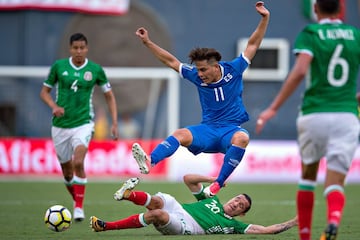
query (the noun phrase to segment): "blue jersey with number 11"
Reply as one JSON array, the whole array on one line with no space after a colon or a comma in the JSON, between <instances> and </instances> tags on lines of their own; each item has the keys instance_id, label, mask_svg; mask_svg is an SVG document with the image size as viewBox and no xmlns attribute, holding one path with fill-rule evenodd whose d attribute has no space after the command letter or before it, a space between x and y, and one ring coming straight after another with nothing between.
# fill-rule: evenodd
<instances>
[{"instance_id":1,"label":"blue jersey with number 11","mask_svg":"<svg viewBox=\"0 0 360 240\"><path fill-rule=\"evenodd\" d=\"M243 86L242 75L250 62L241 55L230 62L219 61L222 74L222 78L215 83L207 84L202 81L198 75L198 71L196 67L188 64L181 64L180 69L180 73L181 77L186 79L195 84L198 90L198 92L202 109L202 123L216 126L231 125L239 126L243 123L249 120L249 116L243 104L242 97Z\"/></svg>"}]
</instances>

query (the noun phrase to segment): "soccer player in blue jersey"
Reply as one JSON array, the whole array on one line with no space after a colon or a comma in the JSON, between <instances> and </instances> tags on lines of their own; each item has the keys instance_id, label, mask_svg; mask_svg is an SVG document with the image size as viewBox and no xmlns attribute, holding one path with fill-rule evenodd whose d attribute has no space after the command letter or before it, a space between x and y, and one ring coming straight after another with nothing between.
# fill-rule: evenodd
<instances>
[{"instance_id":1,"label":"soccer player in blue jersey","mask_svg":"<svg viewBox=\"0 0 360 240\"><path fill-rule=\"evenodd\" d=\"M244 155L247 146L249 142L249 133L241 125L250 119L243 104L242 97L243 86L242 75L255 55L265 34L268 25L270 14L262 1L256 3L256 11L261 15L261 19L257 27L250 37L246 48L242 54L229 62L221 61L221 54L216 50L212 48L196 48L191 51L189 55L192 65L182 63L173 55L150 40L147 30L142 27L137 30L136 34L141 40L144 45L162 62L179 73L181 77L190 81L197 87L202 109L202 120L201 124L186 127L177 130L154 149L149 159L139 144L135 143L132 150L135 159L138 163L142 173L148 173L149 169L147 165L148 159L153 167L160 161L170 156L177 150L180 145L186 147L195 155L202 152L207 153L216 153L220 152L225 154L224 161L219 174L215 182L204 190L210 196L216 195L224 183L241 161Z\"/></svg>"}]
</instances>

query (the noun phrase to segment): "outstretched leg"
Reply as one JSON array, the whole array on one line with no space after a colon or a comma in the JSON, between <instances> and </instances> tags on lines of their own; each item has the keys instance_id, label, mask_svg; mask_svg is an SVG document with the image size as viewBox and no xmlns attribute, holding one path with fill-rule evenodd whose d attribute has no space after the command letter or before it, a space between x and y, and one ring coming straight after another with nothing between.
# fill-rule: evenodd
<instances>
[{"instance_id":1,"label":"outstretched leg","mask_svg":"<svg viewBox=\"0 0 360 240\"><path fill-rule=\"evenodd\" d=\"M124 183L121 188L114 193L114 199L118 201L125 200L127 200L132 202L137 205L143 206L150 210L159 209L163 208L163 201L160 197L156 196L152 196L148 193L143 191L133 191L136 186L139 182L139 178L131 178L124 182Z\"/></svg>"},{"instance_id":2,"label":"outstretched leg","mask_svg":"<svg viewBox=\"0 0 360 240\"><path fill-rule=\"evenodd\" d=\"M167 138L157 146L151 154L151 165L155 165L164 159L174 154L178 148L179 148L180 144L179 140L173 136L170 136Z\"/></svg>"},{"instance_id":3,"label":"outstretched leg","mask_svg":"<svg viewBox=\"0 0 360 240\"><path fill-rule=\"evenodd\" d=\"M140 172L144 174L149 174L149 168L148 164L154 166L161 161L174 154L180 145L186 146L190 144L192 140L192 136L191 132L187 129L183 128L184 129L179 129L174 132L174 134L168 137L163 141L159 144L156 147L152 152L149 157L137 142L133 144L132 149L133 156L139 166Z\"/></svg>"},{"instance_id":4,"label":"outstretched leg","mask_svg":"<svg viewBox=\"0 0 360 240\"><path fill-rule=\"evenodd\" d=\"M145 227L153 223L156 226L165 226L169 221L170 217L167 212L160 209L153 209L155 210L150 210L144 213L136 214L130 216L126 218L115 221L109 221L107 222L102 220L95 216L90 217L90 226L92 230L96 232L112 230L129 229L134 228L140 228Z\"/></svg>"},{"instance_id":5,"label":"outstretched leg","mask_svg":"<svg viewBox=\"0 0 360 240\"><path fill-rule=\"evenodd\" d=\"M215 182L210 185L204 189L204 192L207 197L211 197L217 194L223 186L225 182L240 163L245 153L245 149L249 141L249 137L247 133L242 131L239 131L233 134L232 141L231 139L232 144L226 152L224 157L224 161L219 174Z\"/></svg>"},{"instance_id":6,"label":"outstretched leg","mask_svg":"<svg viewBox=\"0 0 360 240\"><path fill-rule=\"evenodd\" d=\"M96 232L102 231L122 229L137 228L148 226L150 224L161 224L166 223L170 220L168 214L164 211L160 210L164 205L162 198L158 196L151 196L149 193L141 191L132 191L139 182L139 178L131 178L124 182L124 183L119 190L115 192L114 196L115 200L121 201L122 200L127 200L132 202L137 205L145 206L149 210L148 212L132 215L126 218L111 222L107 222L102 220L95 216L90 217L90 227Z\"/></svg>"}]
</instances>

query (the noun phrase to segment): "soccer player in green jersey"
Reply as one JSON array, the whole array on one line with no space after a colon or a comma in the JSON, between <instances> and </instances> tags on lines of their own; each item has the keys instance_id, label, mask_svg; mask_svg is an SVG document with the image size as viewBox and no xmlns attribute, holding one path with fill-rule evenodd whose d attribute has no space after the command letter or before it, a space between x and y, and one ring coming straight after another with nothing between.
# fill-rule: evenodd
<instances>
[{"instance_id":1,"label":"soccer player in green jersey","mask_svg":"<svg viewBox=\"0 0 360 240\"><path fill-rule=\"evenodd\" d=\"M84 168L84 161L88 146L94 131L94 114L92 100L93 91L96 85L100 86L104 94L111 116L112 121L111 132L114 139L118 139L117 114L117 110L116 101L109 82L102 67L86 58L88 51L88 44L87 39L82 33L75 33L70 38L70 58L62 59L57 61L53 64L40 92L40 97L52 110L53 117L51 133L57 156L61 166L66 186L74 201L74 208L73 217L75 221L82 221L84 218L83 202L87 180ZM56 100L54 101L51 95L51 90L56 86Z\"/></svg>"},{"instance_id":2,"label":"soccer player in green jersey","mask_svg":"<svg viewBox=\"0 0 360 240\"><path fill-rule=\"evenodd\" d=\"M294 65L280 91L270 106L259 115L256 127L256 133L260 132L268 120L275 116L279 108L294 91L308 73L301 109L297 120L298 140L302 162L301 178L299 182L296 199L299 222L299 235L301 240L307 240L311 238L311 229L314 200L314 192L320 159L326 156L327 168L324 186L324 194L327 204L327 226L321 237L322 240L336 239L337 234L345 203L344 182L357 146L359 133L358 104L356 97L357 85L357 77L360 61L360 33L359 29L341 22L338 18L340 7L339 0L317 0L313 6L318 19L318 23L308 25L301 31L296 40L294 52L297 57Z\"/></svg>"},{"instance_id":3,"label":"soccer player in green jersey","mask_svg":"<svg viewBox=\"0 0 360 240\"><path fill-rule=\"evenodd\" d=\"M203 183L213 183L217 179L214 177L210 177L194 174L189 174L184 176L184 182L198 201L193 203L181 204L172 196L168 194L160 192L152 196L146 192L133 190L140 180L137 178L131 178L125 182L121 188L114 194L114 198L119 201L124 200L130 201L137 205L144 206L148 209L146 212L130 216L126 218L111 222L106 222L94 216L90 217L90 226L95 232L144 227L153 224L157 231L165 235L189 235L212 234L276 234L287 230L297 225L297 217L282 223L266 226L244 223L233 218L237 216L244 216L251 206L251 198L246 194L239 194L222 205L217 195L211 198L207 198L204 192L204 188Z\"/></svg>"}]
</instances>

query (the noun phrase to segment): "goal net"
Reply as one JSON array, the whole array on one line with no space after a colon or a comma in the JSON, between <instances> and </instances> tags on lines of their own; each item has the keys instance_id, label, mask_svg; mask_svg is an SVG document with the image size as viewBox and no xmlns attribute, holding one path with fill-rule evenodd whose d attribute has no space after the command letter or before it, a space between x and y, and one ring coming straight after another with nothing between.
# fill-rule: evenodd
<instances>
[{"instance_id":1,"label":"goal net","mask_svg":"<svg viewBox=\"0 0 360 240\"><path fill-rule=\"evenodd\" d=\"M179 127L179 78L177 73L170 69L166 68L115 67L103 67L112 85L118 105L119 119L122 113L129 113L138 120L141 127L141 132L140 137L144 139L158 138L162 138L168 135ZM46 78L50 68L42 66L0 66L0 136L50 137L51 117L51 110L40 100L39 95L44 79ZM100 101L105 101L103 96L97 97L95 90L93 102L95 111L100 108L108 110L106 105L99 104ZM54 96L56 91L52 90Z\"/></svg>"}]
</instances>

